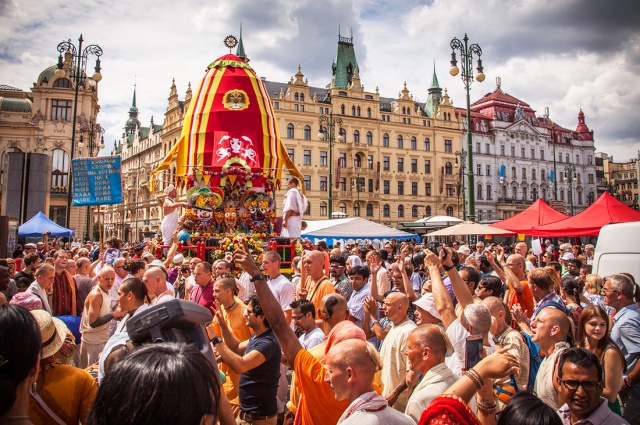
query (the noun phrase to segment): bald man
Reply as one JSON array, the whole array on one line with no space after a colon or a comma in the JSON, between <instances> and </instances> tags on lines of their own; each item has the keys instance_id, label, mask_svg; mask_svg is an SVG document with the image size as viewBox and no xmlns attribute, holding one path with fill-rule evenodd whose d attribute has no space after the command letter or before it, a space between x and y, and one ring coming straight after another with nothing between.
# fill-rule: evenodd
<instances>
[{"instance_id":1,"label":"bald man","mask_svg":"<svg viewBox=\"0 0 640 425\"><path fill-rule=\"evenodd\" d=\"M488 308L491 314L493 321L492 333L494 341L498 344L497 348L506 348L519 361L519 368L517 373L495 380L494 385L497 394L495 398L499 411L503 409L510 399L515 393L528 390L530 362L530 352L521 334L510 326L511 320L510 314L505 304L497 297L489 296L482 301L482 305ZM517 383L514 389L513 382Z\"/></svg>"},{"instance_id":2,"label":"bald man","mask_svg":"<svg viewBox=\"0 0 640 425\"><path fill-rule=\"evenodd\" d=\"M155 305L172 300L174 298L170 290L168 290L166 280L166 273L161 267L150 267L145 272L142 279L146 286L147 287L148 295L151 301L151 305Z\"/></svg>"},{"instance_id":3,"label":"bald man","mask_svg":"<svg viewBox=\"0 0 640 425\"><path fill-rule=\"evenodd\" d=\"M303 261L303 265L307 274L307 278L304 284L302 293L299 294L299 298L308 300L312 302L316 311L320 308L321 300L328 294L336 292L335 288L329 279L324 273L324 256L322 252L318 251L312 251L305 256ZM322 325L321 320L317 320L318 324Z\"/></svg>"},{"instance_id":4,"label":"bald man","mask_svg":"<svg viewBox=\"0 0 640 425\"><path fill-rule=\"evenodd\" d=\"M408 401L405 413L418 423L422 413L433 400L443 394L459 378L446 365L445 360L446 354L454 351L445 332L440 326L433 324L424 324L414 329L409 336L405 349L410 370L418 372L424 377L415 388ZM475 410L474 406L470 407Z\"/></svg>"},{"instance_id":5,"label":"bald man","mask_svg":"<svg viewBox=\"0 0 640 425\"><path fill-rule=\"evenodd\" d=\"M566 341L569 332L572 325L567 315L560 310L552 307L547 307L542 309L535 319L531 324L532 334L532 341L540 345L540 353L545 357L540 365L534 386L534 393L543 401L555 410L558 410L559 406L558 394L554 385L557 375L557 371L555 368L559 355L570 346Z\"/></svg>"},{"instance_id":6,"label":"bald man","mask_svg":"<svg viewBox=\"0 0 640 425\"><path fill-rule=\"evenodd\" d=\"M100 353L109 339L110 335L109 329L110 323L114 316L112 311L109 293L115 281L115 272L113 268L109 267L103 267L100 271L98 279L98 283L89 293L85 301L80 325L81 339L80 359L78 367L85 368L93 364L99 357ZM125 316L122 313L120 317Z\"/></svg>"},{"instance_id":7,"label":"bald man","mask_svg":"<svg viewBox=\"0 0 640 425\"><path fill-rule=\"evenodd\" d=\"M525 263L526 269L528 272L533 270L535 267L532 262L527 259L528 253L528 247L526 243L524 242L520 242L515 245L515 252L521 256L523 257Z\"/></svg>"},{"instance_id":8,"label":"bald man","mask_svg":"<svg viewBox=\"0 0 640 425\"><path fill-rule=\"evenodd\" d=\"M405 294L398 292L392 292L385 298L384 303L387 317L393 324L383 341L380 351L383 364L381 379L384 386L383 395L387 400L390 406L401 412L405 411L410 391L406 391L406 377L407 373L413 374L413 372L407 372L407 357L405 353L406 344L410 334L416 327L415 323L408 318L407 313L409 306L409 299Z\"/></svg>"},{"instance_id":9,"label":"bald man","mask_svg":"<svg viewBox=\"0 0 640 425\"><path fill-rule=\"evenodd\" d=\"M400 424L414 424L413 420L402 413L389 407L387 401L374 390L373 381L374 374L382 367L382 362L374 346L364 341L356 340L349 340L333 345L325 357L325 381L329 383L338 401L348 400L350 404L339 419L338 423L348 425L377 423Z\"/></svg>"}]
</instances>

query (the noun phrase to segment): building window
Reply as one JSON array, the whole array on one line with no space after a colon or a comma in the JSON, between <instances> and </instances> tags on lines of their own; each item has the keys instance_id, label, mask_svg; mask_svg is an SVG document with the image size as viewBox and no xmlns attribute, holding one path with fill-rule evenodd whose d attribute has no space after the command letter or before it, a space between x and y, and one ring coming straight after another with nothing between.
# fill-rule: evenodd
<instances>
[{"instance_id":1,"label":"building window","mask_svg":"<svg viewBox=\"0 0 640 425\"><path fill-rule=\"evenodd\" d=\"M541 160L545 160L545 152L542 148L540 151L540 158Z\"/></svg>"},{"instance_id":2,"label":"building window","mask_svg":"<svg viewBox=\"0 0 640 425\"><path fill-rule=\"evenodd\" d=\"M501 155L504 156L505 156L505 146L503 145L501 145Z\"/></svg>"},{"instance_id":3,"label":"building window","mask_svg":"<svg viewBox=\"0 0 640 425\"><path fill-rule=\"evenodd\" d=\"M369 130L366 135L366 141L367 145L373 145L373 139L372 134Z\"/></svg>"},{"instance_id":4,"label":"building window","mask_svg":"<svg viewBox=\"0 0 640 425\"><path fill-rule=\"evenodd\" d=\"M425 183L425 196L431 196L431 183Z\"/></svg>"},{"instance_id":5,"label":"building window","mask_svg":"<svg viewBox=\"0 0 640 425\"><path fill-rule=\"evenodd\" d=\"M446 191L446 196L449 197L453 197L454 195L454 185L450 184L447 184L445 189Z\"/></svg>"},{"instance_id":6,"label":"building window","mask_svg":"<svg viewBox=\"0 0 640 425\"><path fill-rule=\"evenodd\" d=\"M71 108L72 102L69 100L58 100L52 100L52 105L51 120L58 120L71 121Z\"/></svg>"},{"instance_id":7,"label":"building window","mask_svg":"<svg viewBox=\"0 0 640 425\"><path fill-rule=\"evenodd\" d=\"M545 170L540 170L540 179L543 183L544 182L546 178L546 174Z\"/></svg>"},{"instance_id":8,"label":"building window","mask_svg":"<svg viewBox=\"0 0 640 425\"><path fill-rule=\"evenodd\" d=\"M398 135L397 138L397 148L403 149L403 139L402 135Z\"/></svg>"},{"instance_id":9,"label":"building window","mask_svg":"<svg viewBox=\"0 0 640 425\"><path fill-rule=\"evenodd\" d=\"M340 108L341 112L340 111L341 115L345 115L345 106L343 103Z\"/></svg>"},{"instance_id":10,"label":"building window","mask_svg":"<svg viewBox=\"0 0 640 425\"><path fill-rule=\"evenodd\" d=\"M397 161L397 171L399 172L403 172L404 170L404 159L402 158L398 158Z\"/></svg>"},{"instance_id":11,"label":"building window","mask_svg":"<svg viewBox=\"0 0 640 425\"><path fill-rule=\"evenodd\" d=\"M360 154L356 154L355 156L354 154L354 167L358 168L362 167L362 159Z\"/></svg>"},{"instance_id":12,"label":"building window","mask_svg":"<svg viewBox=\"0 0 640 425\"><path fill-rule=\"evenodd\" d=\"M368 179L368 192L371 193L374 191L374 180L372 179Z\"/></svg>"},{"instance_id":13,"label":"building window","mask_svg":"<svg viewBox=\"0 0 640 425\"><path fill-rule=\"evenodd\" d=\"M481 170L482 172L482 165L480 164L476 164L476 175L480 176L482 175Z\"/></svg>"},{"instance_id":14,"label":"building window","mask_svg":"<svg viewBox=\"0 0 640 425\"><path fill-rule=\"evenodd\" d=\"M389 136L386 132L384 135L383 133L383 147L389 147Z\"/></svg>"},{"instance_id":15,"label":"building window","mask_svg":"<svg viewBox=\"0 0 640 425\"><path fill-rule=\"evenodd\" d=\"M485 144L485 154L490 154L490 144Z\"/></svg>"},{"instance_id":16,"label":"building window","mask_svg":"<svg viewBox=\"0 0 640 425\"><path fill-rule=\"evenodd\" d=\"M429 138L425 138L424 143L424 150L426 151L430 151L431 149L430 143L430 139Z\"/></svg>"},{"instance_id":17,"label":"building window","mask_svg":"<svg viewBox=\"0 0 640 425\"><path fill-rule=\"evenodd\" d=\"M536 171L535 169L531 169L531 176L532 180L536 180Z\"/></svg>"},{"instance_id":18,"label":"building window","mask_svg":"<svg viewBox=\"0 0 640 425\"><path fill-rule=\"evenodd\" d=\"M373 155L368 155L367 160L367 168L369 169L373 169Z\"/></svg>"},{"instance_id":19,"label":"building window","mask_svg":"<svg viewBox=\"0 0 640 425\"><path fill-rule=\"evenodd\" d=\"M522 195L523 193L522 198L523 200L527 200L528 198L527 199L528 192L526 187L525 186L522 190Z\"/></svg>"},{"instance_id":20,"label":"building window","mask_svg":"<svg viewBox=\"0 0 640 425\"><path fill-rule=\"evenodd\" d=\"M430 215L431 217L431 206L426 206L425 209L425 216L429 217Z\"/></svg>"},{"instance_id":21,"label":"building window","mask_svg":"<svg viewBox=\"0 0 640 425\"><path fill-rule=\"evenodd\" d=\"M347 164L346 159L346 153L340 153L339 156L339 163L341 167L346 167Z\"/></svg>"},{"instance_id":22,"label":"building window","mask_svg":"<svg viewBox=\"0 0 640 425\"><path fill-rule=\"evenodd\" d=\"M431 165L430 160L425 160L424 163L424 170L425 174L430 174L431 172Z\"/></svg>"},{"instance_id":23,"label":"building window","mask_svg":"<svg viewBox=\"0 0 640 425\"><path fill-rule=\"evenodd\" d=\"M390 181L388 180L384 180L383 183L383 194L390 194Z\"/></svg>"},{"instance_id":24,"label":"building window","mask_svg":"<svg viewBox=\"0 0 640 425\"><path fill-rule=\"evenodd\" d=\"M354 216L359 217L360 215L360 207L357 203L353 205L353 212ZM359 114L359 109L358 112Z\"/></svg>"},{"instance_id":25,"label":"building window","mask_svg":"<svg viewBox=\"0 0 640 425\"><path fill-rule=\"evenodd\" d=\"M320 191L327 191L328 189L327 176L321 176L320 179Z\"/></svg>"},{"instance_id":26,"label":"building window","mask_svg":"<svg viewBox=\"0 0 640 425\"><path fill-rule=\"evenodd\" d=\"M418 183L416 182L412 182L411 185L411 195L413 196L417 196L418 194Z\"/></svg>"},{"instance_id":27,"label":"building window","mask_svg":"<svg viewBox=\"0 0 640 425\"><path fill-rule=\"evenodd\" d=\"M354 130L353 135L353 142L356 143L360 143L359 131L358 130Z\"/></svg>"},{"instance_id":28,"label":"building window","mask_svg":"<svg viewBox=\"0 0 640 425\"><path fill-rule=\"evenodd\" d=\"M389 171L390 169L390 161L388 156L383 156L383 170L385 171Z\"/></svg>"},{"instance_id":29,"label":"building window","mask_svg":"<svg viewBox=\"0 0 640 425\"><path fill-rule=\"evenodd\" d=\"M452 206L448 206L446 209L446 215L452 217L453 217L454 211Z\"/></svg>"},{"instance_id":30,"label":"building window","mask_svg":"<svg viewBox=\"0 0 640 425\"><path fill-rule=\"evenodd\" d=\"M593 184L594 182L594 175L592 174L588 174L588 182L589 184Z\"/></svg>"},{"instance_id":31,"label":"building window","mask_svg":"<svg viewBox=\"0 0 640 425\"><path fill-rule=\"evenodd\" d=\"M373 215L373 205L371 204L367 204L366 207L366 216L368 217L372 217Z\"/></svg>"},{"instance_id":32,"label":"building window","mask_svg":"<svg viewBox=\"0 0 640 425\"><path fill-rule=\"evenodd\" d=\"M342 143L346 143L347 142L346 131L344 128L340 128L339 133L340 136L342 136Z\"/></svg>"},{"instance_id":33,"label":"building window","mask_svg":"<svg viewBox=\"0 0 640 425\"><path fill-rule=\"evenodd\" d=\"M310 140L311 138L311 127L308 125L307 124L304 128L304 139L306 140Z\"/></svg>"},{"instance_id":34,"label":"building window","mask_svg":"<svg viewBox=\"0 0 640 425\"><path fill-rule=\"evenodd\" d=\"M58 79L54 82L53 87L60 88L69 88L69 89L73 88L72 84L70 80L66 78L61 78L59 79Z\"/></svg>"},{"instance_id":35,"label":"building window","mask_svg":"<svg viewBox=\"0 0 640 425\"><path fill-rule=\"evenodd\" d=\"M486 165L486 174L487 176L491 176L491 165Z\"/></svg>"},{"instance_id":36,"label":"building window","mask_svg":"<svg viewBox=\"0 0 640 425\"><path fill-rule=\"evenodd\" d=\"M397 190L398 188L398 195L404 195L404 181L398 181Z\"/></svg>"},{"instance_id":37,"label":"building window","mask_svg":"<svg viewBox=\"0 0 640 425\"><path fill-rule=\"evenodd\" d=\"M304 187L305 191L310 191L311 189L311 176L307 175L305 175L304 178Z\"/></svg>"},{"instance_id":38,"label":"building window","mask_svg":"<svg viewBox=\"0 0 640 425\"><path fill-rule=\"evenodd\" d=\"M355 106L353 106L351 107L352 115L352 116L356 116L356 110Z\"/></svg>"},{"instance_id":39,"label":"building window","mask_svg":"<svg viewBox=\"0 0 640 425\"><path fill-rule=\"evenodd\" d=\"M514 157L516 156L515 150L516 150L515 146L511 146L511 156Z\"/></svg>"},{"instance_id":40,"label":"building window","mask_svg":"<svg viewBox=\"0 0 640 425\"><path fill-rule=\"evenodd\" d=\"M525 147L521 147L521 156L522 158L526 158L525 149Z\"/></svg>"},{"instance_id":41,"label":"building window","mask_svg":"<svg viewBox=\"0 0 640 425\"><path fill-rule=\"evenodd\" d=\"M274 109L279 109L279 103L278 101L274 101Z\"/></svg>"},{"instance_id":42,"label":"building window","mask_svg":"<svg viewBox=\"0 0 640 425\"><path fill-rule=\"evenodd\" d=\"M446 140L444 141L445 149L445 153L452 153L452 141L450 140Z\"/></svg>"},{"instance_id":43,"label":"building window","mask_svg":"<svg viewBox=\"0 0 640 425\"><path fill-rule=\"evenodd\" d=\"M531 159L535 159L535 150L533 147L531 150Z\"/></svg>"},{"instance_id":44,"label":"building window","mask_svg":"<svg viewBox=\"0 0 640 425\"><path fill-rule=\"evenodd\" d=\"M294 138L294 125L291 123L290 122L287 126L287 138Z\"/></svg>"},{"instance_id":45,"label":"building window","mask_svg":"<svg viewBox=\"0 0 640 425\"><path fill-rule=\"evenodd\" d=\"M404 217L404 207L403 205L399 205L397 211L399 219L400 218Z\"/></svg>"},{"instance_id":46,"label":"building window","mask_svg":"<svg viewBox=\"0 0 640 425\"><path fill-rule=\"evenodd\" d=\"M327 166L327 152L325 151L321 151L320 154L320 166L325 167Z\"/></svg>"},{"instance_id":47,"label":"building window","mask_svg":"<svg viewBox=\"0 0 640 425\"><path fill-rule=\"evenodd\" d=\"M413 218L417 218L418 216L418 212L419 208L418 205L412 205L411 212L412 219Z\"/></svg>"},{"instance_id":48,"label":"building window","mask_svg":"<svg viewBox=\"0 0 640 425\"><path fill-rule=\"evenodd\" d=\"M570 156L567 152L566 157L566 162L569 163L570 161Z\"/></svg>"},{"instance_id":49,"label":"building window","mask_svg":"<svg viewBox=\"0 0 640 425\"><path fill-rule=\"evenodd\" d=\"M388 204L385 204L383 207L383 216L386 217L390 217L390 208Z\"/></svg>"},{"instance_id":50,"label":"building window","mask_svg":"<svg viewBox=\"0 0 640 425\"><path fill-rule=\"evenodd\" d=\"M367 108L367 118L371 118L371 108Z\"/></svg>"},{"instance_id":51,"label":"building window","mask_svg":"<svg viewBox=\"0 0 640 425\"><path fill-rule=\"evenodd\" d=\"M344 203L340 203L339 208L340 212L344 213L345 215L347 210L345 203L344 205Z\"/></svg>"},{"instance_id":52,"label":"building window","mask_svg":"<svg viewBox=\"0 0 640 425\"><path fill-rule=\"evenodd\" d=\"M51 187L63 187L68 188L69 184L69 156L65 150L59 149L54 149L52 152L52 174Z\"/></svg>"},{"instance_id":53,"label":"building window","mask_svg":"<svg viewBox=\"0 0 640 425\"><path fill-rule=\"evenodd\" d=\"M476 194L477 192L477 199L483 199L482 195L483 193L483 189L482 184L478 184L477 187Z\"/></svg>"},{"instance_id":54,"label":"building window","mask_svg":"<svg viewBox=\"0 0 640 425\"><path fill-rule=\"evenodd\" d=\"M413 150L417 150L417 140L415 136L413 137L411 137L411 149Z\"/></svg>"},{"instance_id":55,"label":"building window","mask_svg":"<svg viewBox=\"0 0 640 425\"><path fill-rule=\"evenodd\" d=\"M295 150L292 148L287 148L287 153L292 162L295 162Z\"/></svg>"},{"instance_id":56,"label":"building window","mask_svg":"<svg viewBox=\"0 0 640 425\"><path fill-rule=\"evenodd\" d=\"M309 150L304 150L304 160L303 164L306 165L311 165L311 151Z\"/></svg>"},{"instance_id":57,"label":"building window","mask_svg":"<svg viewBox=\"0 0 640 425\"><path fill-rule=\"evenodd\" d=\"M418 172L417 169L418 169L417 164L417 159L411 159L411 171L412 173L416 173Z\"/></svg>"},{"instance_id":58,"label":"building window","mask_svg":"<svg viewBox=\"0 0 640 425\"><path fill-rule=\"evenodd\" d=\"M453 173L453 167L451 162L446 162L445 167L445 174L450 175L454 174Z\"/></svg>"},{"instance_id":59,"label":"building window","mask_svg":"<svg viewBox=\"0 0 640 425\"><path fill-rule=\"evenodd\" d=\"M486 198L487 200L491 200L492 198L492 187L491 185L487 185L486 190Z\"/></svg>"},{"instance_id":60,"label":"building window","mask_svg":"<svg viewBox=\"0 0 640 425\"><path fill-rule=\"evenodd\" d=\"M339 186L340 190L345 191L347 190L347 186L346 177L342 177L341 179L340 177Z\"/></svg>"}]
</instances>

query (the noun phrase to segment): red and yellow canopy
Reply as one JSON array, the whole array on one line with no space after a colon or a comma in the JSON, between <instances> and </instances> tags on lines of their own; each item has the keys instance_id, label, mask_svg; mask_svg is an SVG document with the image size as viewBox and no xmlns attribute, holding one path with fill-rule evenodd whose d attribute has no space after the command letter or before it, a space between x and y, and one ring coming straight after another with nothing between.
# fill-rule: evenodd
<instances>
[{"instance_id":1,"label":"red and yellow canopy","mask_svg":"<svg viewBox=\"0 0 640 425\"><path fill-rule=\"evenodd\" d=\"M265 178L279 181L284 163L292 176L302 177L291 161L281 141L273 109L265 86L252 69L244 60L232 54L228 54L211 63L193 96L186 114L180 139L152 174L150 190L154 192L153 183L157 174L167 169L175 158L176 164L176 186L184 185L187 175L203 176L211 187L225 185L227 179L239 172L252 176L252 186L262 186Z\"/></svg>"}]
</instances>

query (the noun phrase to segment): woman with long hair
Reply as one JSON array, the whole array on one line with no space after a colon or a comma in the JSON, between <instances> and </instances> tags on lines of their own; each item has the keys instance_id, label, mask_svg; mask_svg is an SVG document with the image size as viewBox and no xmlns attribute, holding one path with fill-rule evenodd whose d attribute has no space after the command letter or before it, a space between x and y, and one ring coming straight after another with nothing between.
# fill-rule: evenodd
<instances>
[{"instance_id":1,"label":"woman with long hair","mask_svg":"<svg viewBox=\"0 0 640 425\"><path fill-rule=\"evenodd\" d=\"M621 414L620 403L617 397L621 385L623 372L626 372L626 364L624 356L617 345L611 340L610 335L611 326L608 314L604 309L597 305L590 305L585 307L580 316L578 327L578 337L577 346L592 351L598 358L603 366L604 380L603 397L607 398L611 411L619 415Z\"/></svg>"},{"instance_id":2,"label":"woman with long hair","mask_svg":"<svg viewBox=\"0 0 640 425\"><path fill-rule=\"evenodd\" d=\"M576 280L572 277L566 277L562 279L560 284L561 288L560 294L563 299L576 328L579 321L582 310L580 303L580 286Z\"/></svg>"}]
</instances>

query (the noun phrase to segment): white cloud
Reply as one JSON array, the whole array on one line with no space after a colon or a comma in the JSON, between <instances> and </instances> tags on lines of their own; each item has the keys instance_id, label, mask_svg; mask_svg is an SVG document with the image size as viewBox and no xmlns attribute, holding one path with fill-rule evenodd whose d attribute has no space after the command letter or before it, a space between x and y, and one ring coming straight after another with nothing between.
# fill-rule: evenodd
<instances>
[{"instance_id":1,"label":"white cloud","mask_svg":"<svg viewBox=\"0 0 640 425\"><path fill-rule=\"evenodd\" d=\"M638 110L640 106L640 32L636 27L640 17L638 2L621 0L614 6L598 0L520 0L516 1L492 0L481 2L470 0L400 0L392 2L381 0L298 0L224 0L204 4L195 0L87 1L76 7L60 0L21 1L0 0L0 83L28 90L44 67L56 64L58 42L71 38L75 44L81 32L87 43L98 43L105 51L102 59L103 77L99 90L102 109L98 119L108 130L106 137L108 149L121 135L131 102L134 82L137 82L140 120L146 126L153 115L155 123L162 123L172 78L176 79L179 96L183 98L189 82L196 86L210 62L229 51L221 44L227 34L237 35L242 21L245 49L257 74L273 81L287 82L300 65L311 86L324 87L331 79L331 63L336 51L339 25L342 35L353 33L363 85L372 92L378 85L382 96L395 97L405 81L414 96L424 101L431 79L434 59L441 87L447 87L456 106L465 106L463 81L448 75L451 38L468 36L482 47L487 81L471 85L472 102L495 88L495 77L501 76L503 90L528 103L541 114L547 105L557 123L575 129L579 108L584 109L588 126L595 131L596 147L624 160L640 148Z\"/></svg>"}]
</instances>

